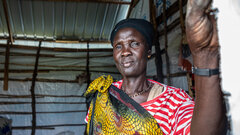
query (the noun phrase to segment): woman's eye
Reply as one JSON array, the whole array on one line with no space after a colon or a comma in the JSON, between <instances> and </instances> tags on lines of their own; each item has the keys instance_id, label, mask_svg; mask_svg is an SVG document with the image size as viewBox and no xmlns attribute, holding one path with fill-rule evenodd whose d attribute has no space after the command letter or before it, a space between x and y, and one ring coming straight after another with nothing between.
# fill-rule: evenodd
<instances>
[{"instance_id":1,"label":"woman's eye","mask_svg":"<svg viewBox=\"0 0 240 135\"><path fill-rule=\"evenodd\" d=\"M114 47L117 49L121 49L123 47L119 44Z\"/></svg>"},{"instance_id":2,"label":"woman's eye","mask_svg":"<svg viewBox=\"0 0 240 135\"><path fill-rule=\"evenodd\" d=\"M131 42L131 47L135 47L139 46L139 43L137 42Z\"/></svg>"}]
</instances>

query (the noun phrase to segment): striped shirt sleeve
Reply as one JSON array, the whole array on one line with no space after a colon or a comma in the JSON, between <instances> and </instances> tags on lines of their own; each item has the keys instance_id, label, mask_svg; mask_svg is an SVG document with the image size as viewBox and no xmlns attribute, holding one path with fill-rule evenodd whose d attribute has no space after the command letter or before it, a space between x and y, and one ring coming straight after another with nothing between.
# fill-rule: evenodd
<instances>
[{"instance_id":1,"label":"striped shirt sleeve","mask_svg":"<svg viewBox=\"0 0 240 135\"><path fill-rule=\"evenodd\" d=\"M194 106L194 105L193 101L186 101L188 102L184 102L181 106L179 106L174 115L173 125L171 126L173 126L173 130L171 134L176 135L190 135L190 128L191 122Z\"/></svg>"}]
</instances>

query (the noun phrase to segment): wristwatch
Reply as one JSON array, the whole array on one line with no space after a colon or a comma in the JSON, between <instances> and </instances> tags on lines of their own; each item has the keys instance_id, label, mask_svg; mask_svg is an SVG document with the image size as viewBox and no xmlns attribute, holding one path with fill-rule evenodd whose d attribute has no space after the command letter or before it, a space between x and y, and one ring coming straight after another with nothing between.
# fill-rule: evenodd
<instances>
[{"instance_id":1,"label":"wristwatch","mask_svg":"<svg viewBox=\"0 0 240 135\"><path fill-rule=\"evenodd\" d=\"M198 68L193 66L192 69L192 73L196 75L202 76L206 76L211 77L209 76L220 74L219 68L213 69L204 69Z\"/></svg>"}]
</instances>

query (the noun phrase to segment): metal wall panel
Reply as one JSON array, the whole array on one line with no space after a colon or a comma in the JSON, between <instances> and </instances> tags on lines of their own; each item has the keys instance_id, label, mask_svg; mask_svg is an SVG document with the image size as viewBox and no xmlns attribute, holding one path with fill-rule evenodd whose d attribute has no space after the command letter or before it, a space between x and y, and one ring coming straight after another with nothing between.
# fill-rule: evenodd
<instances>
[{"instance_id":1,"label":"metal wall panel","mask_svg":"<svg viewBox=\"0 0 240 135\"><path fill-rule=\"evenodd\" d=\"M10 24L9 24L12 31L12 35L17 39L22 38L29 39L38 38L42 39L67 40L92 40L97 41L102 40L106 41L109 40L109 35L111 30L116 23L120 20L126 18L127 14L130 4L122 4L99 2L100 3L89 2L65 1L61 1L31 0L8 0L7 3L8 13ZM2 2L0 4L1 9L0 24L0 37L2 37L8 33L7 28L6 19L4 13ZM129 0L122 0L122 2L132 2Z\"/></svg>"}]
</instances>

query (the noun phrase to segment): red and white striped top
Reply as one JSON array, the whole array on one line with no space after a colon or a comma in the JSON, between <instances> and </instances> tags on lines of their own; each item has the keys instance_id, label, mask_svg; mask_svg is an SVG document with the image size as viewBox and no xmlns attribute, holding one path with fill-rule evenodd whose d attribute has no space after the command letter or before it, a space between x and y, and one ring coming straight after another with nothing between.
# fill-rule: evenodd
<instances>
[{"instance_id":1,"label":"red and white striped top","mask_svg":"<svg viewBox=\"0 0 240 135\"><path fill-rule=\"evenodd\" d=\"M191 97L184 92L184 90L177 88L165 85L155 81L148 79L150 82L158 84L164 87L164 89L162 93L157 97L149 101L140 104L157 120L158 124L159 123L160 127L164 134L169 135L189 135L190 133L190 127L194 106L194 102ZM122 84L122 80L119 81L112 84L120 89ZM87 123L88 119L88 114L85 120Z\"/></svg>"}]
</instances>

